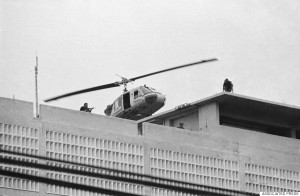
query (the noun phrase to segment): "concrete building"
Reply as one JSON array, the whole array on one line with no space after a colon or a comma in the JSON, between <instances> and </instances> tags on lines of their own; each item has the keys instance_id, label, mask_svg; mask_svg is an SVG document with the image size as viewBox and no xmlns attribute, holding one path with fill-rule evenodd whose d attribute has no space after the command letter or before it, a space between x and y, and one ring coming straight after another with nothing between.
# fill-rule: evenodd
<instances>
[{"instance_id":1,"label":"concrete building","mask_svg":"<svg viewBox=\"0 0 300 196\"><path fill-rule=\"evenodd\" d=\"M188 104L181 105L171 110L137 121L133 121L43 105L40 106L40 119L33 118L33 103L4 98L0 98L0 141L1 149L67 161L154 176L227 189L256 193L263 191L300 191L300 108L296 107L252 98L230 93L221 93L211 97ZM0 163L2 170L7 170L71 182L127 192L142 195L184 195L180 193L160 188L83 176ZM77 189L37 182L30 180L5 176L0 176L0 194L9 196L20 195L101 195L94 192L88 192ZM35 159L24 158L29 161L52 165L60 165L61 163ZM2 153L2 156L19 156ZM183 122L183 128L176 128Z\"/></svg>"}]
</instances>

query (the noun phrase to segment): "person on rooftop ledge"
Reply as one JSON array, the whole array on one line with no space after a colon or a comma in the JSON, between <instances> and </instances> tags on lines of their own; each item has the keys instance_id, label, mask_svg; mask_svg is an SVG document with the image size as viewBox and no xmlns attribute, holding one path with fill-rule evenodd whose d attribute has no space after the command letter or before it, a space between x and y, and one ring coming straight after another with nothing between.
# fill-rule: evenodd
<instances>
[{"instance_id":1,"label":"person on rooftop ledge","mask_svg":"<svg viewBox=\"0 0 300 196\"><path fill-rule=\"evenodd\" d=\"M223 91L228 92L233 92L233 85L231 81L230 81L226 78L223 85Z\"/></svg>"},{"instance_id":2,"label":"person on rooftop ledge","mask_svg":"<svg viewBox=\"0 0 300 196\"><path fill-rule=\"evenodd\" d=\"M83 105L80 109L80 111L90 112L95 108L88 108L88 103L84 103L84 107Z\"/></svg>"},{"instance_id":3,"label":"person on rooftop ledge","mask_svg":"<svg viewBox=\"0 0 300 196\"><path fill-rule=\"evenodd\" d=\"M178 127L176 128L184 129L183 124L184 126L184 123L180 122Z\"/></svg>"}]
</instances>

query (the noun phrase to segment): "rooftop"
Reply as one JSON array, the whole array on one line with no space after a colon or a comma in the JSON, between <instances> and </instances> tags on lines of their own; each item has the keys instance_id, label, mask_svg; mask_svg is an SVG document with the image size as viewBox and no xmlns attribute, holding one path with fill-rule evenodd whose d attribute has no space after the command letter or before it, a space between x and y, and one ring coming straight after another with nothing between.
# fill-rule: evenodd
<instances>
[{"instance_id":1,"label":"rooftop","mask_svg":"<svg viewBox=\"0 0 300 196\"><path fill-rule=\"evenodd\" d=\"M222 92L218 94L190 103L180 105L170 110L145 118L138 121L138 123L147 122L158 124L164 124L164 120L177 118L181 116L185 116L189 114L194 113L201 107L213 103L218 103L219 123L222 125L228 125L236 127L242 127L245 129L249 129L256 130L254 129L262 130L266 133L271 129L275 135L287 136L278 132L287 129L296 129L299 135L300 125L300 107L255 98L233 93Z\"/></svg>"}]
</instances>

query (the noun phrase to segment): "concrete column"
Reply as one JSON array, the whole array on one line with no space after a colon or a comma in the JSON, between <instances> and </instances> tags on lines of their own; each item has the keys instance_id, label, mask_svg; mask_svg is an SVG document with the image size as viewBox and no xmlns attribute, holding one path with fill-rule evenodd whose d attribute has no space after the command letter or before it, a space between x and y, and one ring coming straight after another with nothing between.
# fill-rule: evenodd
<instances>
[{"instance_id":1,"label":"concrete column","mask_svg":"<svg viewBox=\"0 0 300 196\"><path fill-rule=\"evenodd\" d=\"M296 140L296 129L295 128L291 128L291 138L295 138Z\"/></svg>"},{"instance_id":2,"label":"concrete column","mask_svg":"<svg viewBox=\"0 0 300 196\"><path fill-rule=\"evenodd\" d=\"M166 126L170 126L171 127L172 126L171 123L170 119L165 119L164 122L165 127Z\"/></svg>"},{"instance_id":3,"label":"concrete column","mask_svg":"<svg viewBox=\"0 0 300 196\"><path fill-rule=\"evenodd\" d=\"M150 161L150 156L151 150L148 142L145 142L143 146L144 146L144 175L149 176L151 176L150 163L151 159ZM145 194L146 195L151 195L152 192L151 187L152 186L144 186ZM143 127L144 133L148 132L148 130L145 130L149 128L144 124L143 123ZM149 179L145 177L144 176L143 180L151 180Z\"/></svg>"},{"instance_id":4,"label":"concrete column","mask_svg":"<svg viewBox=\"0 0 300 196\"><path fill-rule=\"evenodd\" d=\"M218 126L219 124L219 113L218 104L216 103L213 103L206 105L199 108L199 127L200 131L207 132L214 130L211 128Z\"/></svg>"},{"instance_id":5,"label":"concrete column","mask_svg":"<svg viewBox=\"0 0 300 196\"><path fill-rule=\"evenodd\" d=\"M250 158L245 156L240 156L239 159L240 159L239 162L239 176L238 174L239 186L240 186L239 189L241 191L245 191L247 189L246 184L246 167L245 167L248 162L249 164Z\"/></svg>"}]
</instances>

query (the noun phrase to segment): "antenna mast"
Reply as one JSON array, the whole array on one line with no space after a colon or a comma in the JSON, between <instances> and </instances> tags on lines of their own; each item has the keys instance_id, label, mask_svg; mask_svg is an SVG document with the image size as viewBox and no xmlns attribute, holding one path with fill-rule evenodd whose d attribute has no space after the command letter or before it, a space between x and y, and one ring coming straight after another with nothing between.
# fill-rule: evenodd
<instances>
[{"instance_id":1,"label":"antenna mast","mask_svg":"<svg viewBox=\"0 0 300 196\"><path fill-rule=\"evenodd\" d=\"M36 59L35 74L35 92L36 104L36 108L35 115L36 113L36 118L39 118L38 102L38 84L37 80L38 72L38 58L36 55Z\"/></svg>"}]
</instances>

